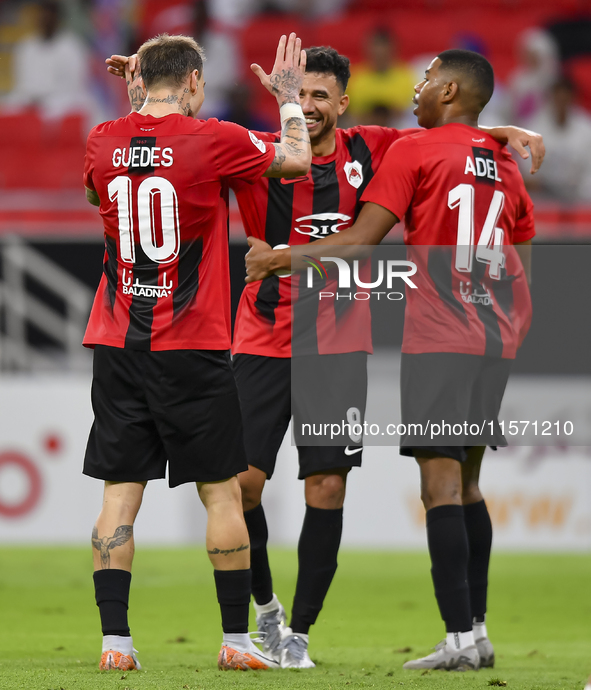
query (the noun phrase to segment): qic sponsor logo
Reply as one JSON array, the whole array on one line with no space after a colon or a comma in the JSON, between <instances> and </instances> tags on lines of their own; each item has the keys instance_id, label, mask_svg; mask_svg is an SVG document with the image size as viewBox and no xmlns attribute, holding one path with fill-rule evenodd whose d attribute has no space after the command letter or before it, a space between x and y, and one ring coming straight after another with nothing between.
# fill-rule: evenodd
<instances>
[{"instance_id":1,"label":"qic sponsor logo","mask_svg":"<svg viewBox=\"0 0 591 690\"><path fill-rule=\"evenodd\" d=\"M297 226L294 228L297 233L314 237L322 237L337 233L346 226L348 227L352 218L346 214L336 213L318 213L300 217L296 219Z\"/></svg>"}]
</instances>

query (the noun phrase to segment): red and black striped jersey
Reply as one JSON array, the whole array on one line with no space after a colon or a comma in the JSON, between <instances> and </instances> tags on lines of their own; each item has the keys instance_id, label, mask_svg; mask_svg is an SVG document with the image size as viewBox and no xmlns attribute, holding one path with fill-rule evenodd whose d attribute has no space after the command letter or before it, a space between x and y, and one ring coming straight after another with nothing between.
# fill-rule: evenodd
<instances>
[{"instance_id":1,"label":"red and black striped jersey","mask_svg":"<svg viewBox=\"0 0 591 690\"><path fill-rule=\"evenodd\" d=\"M418 130L398 130L373 126L359 126L349 129L336 129L336 149L331 155L313 158L310 172L305 177L293 179L262 179L255 184L232 183L238 202L246 234L263 240L275 247L305 244L338 232L353 224L361 208L361 197L390 145L403 135ZM368 301L354 300L334 300L328 305L323 299L323 314L311 312L309 301L304 307L298 300L300 276L271 276L260 282L247 284L241 296L234 329L233 352L278 357L290 357L292 353L292 327L294 354L329 354L358 351L372 352L370 310ZM279 134L256 133L257 137L268 142L279 142Z\"/></svg>"},{"instance_id":2,"label":"red and black striped jersey","mask_svg":"<svg viewBox=\"0 0 591 690\"><path fill-rule=\"evenodd\" d=\"M238 125L214 120L202 121L176 114L158 118L133 113L124 118L98 125L89 134L85 163L84 185L98 193L105 234L104 271L94 302L84 340L86 346L102 345L141 350L202 349L226 350L230 347L231 333L228 246L228 185L231 180L255 181L266 171L276 153L274 147Z\"/></svg>"},{"instance_id":3,"label":"red and black striped jersey","mask_svg":"<svg viewBox=\"0 0 591 690\"><path fill-rule=\"evenodd\" d=\"M405 222L404 241L410 246L408 256L418 267L412 279L417 289L407 287L403 351L408 353L451 352L513 358L531 323L531 300L524 269L513 245L530 240L535 234L532 203L516 164L503 146L481 131L463 124L455 123L414 134L395 143L387 153L378 172L361 199L383 206Z\"/></svg>"}]
</instances>

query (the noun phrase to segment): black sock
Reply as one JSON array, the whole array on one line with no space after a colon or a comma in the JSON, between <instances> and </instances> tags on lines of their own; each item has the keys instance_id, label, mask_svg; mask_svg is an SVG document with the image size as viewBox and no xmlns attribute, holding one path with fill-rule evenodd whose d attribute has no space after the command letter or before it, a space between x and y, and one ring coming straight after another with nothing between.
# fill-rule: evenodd
<instances>
[{"instance_id":1,"label":"black sock","mask_svg":"<svg viewBox=\"0 0 591 690\"><path fill-rule=\"evenodd\" d=\"M298 546L298 576L292 612L291 627L294 632L307 634L311 625L315 623L337 568L337 556L342 534L343 509L326 510L306 506L306 512Z\"/></svg>"},{"instance_id":2,"label":"black sock","mask_svg":"<svg viewBox=\"0 0 591 690\"><path fill-rule=\"evenodd\" d=\"M247 570L232 570L226 571L214 570L214 575L218 601L220 605L223 633L248 633L249 608L251 589L251 569Z\"/></svg>"},{"instance_id":3,"label":"black sock","mask_svg":"<svg viewBox=\"0 0 591 690\"><path fill-rule=\"evenodd\" d=\"M250 539L252 582L252 593L256 603L261 605L269 603L273 596L273 586L267 551L268 531L265 515L262 504L243 513Z\"/></svg>"},{"instance_id":4,"label":"black sock","mask_svg":"<svg viewBox=\"0 0 591 690\"><path fill-rule=\"evenodd\" d=\"M96 601L99 610L103 635L109 635L130 636L130 630L127 617L131 576L130 572L118 569L96 570L93 575Z\"/></svg>"},{"instance_id":5,"label":"black sock","mask_svg":"<svg viewBox=\"0 0 591 690\"><path fill-rule=\"evenodd\" d=\"M483 622L487 607L488 572L492 542L492 526L489 514L484 499L482 501L464 506L464 515L469 547L468 578L472 616Z\"/></svg>"},{"instance_id":6,"label":"black sock","mask_svg":"<svg viewBox=\"0 0 591 690\"><path fill-rule=\"evenodd\" d=\"M466 632L472 630L472 622L467 574L468 560L468 542L462 505L444 505L430 509L427 513L427 537L432 566L431 571L437 600L442 618L446 625L446 632Z\"/></svg>"}]
</instances>

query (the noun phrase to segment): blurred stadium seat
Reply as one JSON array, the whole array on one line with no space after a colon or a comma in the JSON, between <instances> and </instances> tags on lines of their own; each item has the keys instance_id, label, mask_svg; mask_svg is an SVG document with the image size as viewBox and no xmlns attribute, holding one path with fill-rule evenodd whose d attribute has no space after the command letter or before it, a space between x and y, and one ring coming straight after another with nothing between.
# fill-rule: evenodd
<instances>
[{"instance_id":1,"label":"blurred stadium seat","mask_svg":"<svg viewBox=\"0 0 591 690\"><path fill-rule=\"evenodd\" d=\"M365 38L378 26L390 29L396 35L400 58L407 62L422 56L428 57L454 45L460 35L474 35L480 40L500 82L506 79L516 63L515 49L517 36L527 27L548 25L557 21L571 19L590 7L584 0L482 0L475 4L464 0L420 0L410 3L393 0L366 0L362 3L351 2L346 13L308 22L300 15L270 14L257 16L248 24L236 30L243 58L242 75L253 87L254 99L253 110L280 128L274 100L262 90L248 66L255 61L268 70L273 63L277 36L294 30L302 37L304 45L331 45L350 58L354 65L363 59ZM82 120L75 114L53 124L43 123L34 112L17 115L0 115L0 190L70 190L83 193L81 182L85 145ZM572 233L577 237L591 233L591 219L586 210L553 211L542 203L539 207L540 234ZM581 105L591 110L591 54L572 57L564 64L567 72L579 87ZM8 218L14 218L15 210L0 205L0 233L12 231ZM0 32L0 38L10 30L15 34L12 41L3 42L5 49L23 34L24 28L5 25ZM235 209L232 232L238 238L243 238ZM66 204L62 212L65 219L69 207L74 214L81 211ZM67 235L71 233L72 223L68 223ZM28 209L21 209L24 219Z\"/></svg>"}]
</instances>

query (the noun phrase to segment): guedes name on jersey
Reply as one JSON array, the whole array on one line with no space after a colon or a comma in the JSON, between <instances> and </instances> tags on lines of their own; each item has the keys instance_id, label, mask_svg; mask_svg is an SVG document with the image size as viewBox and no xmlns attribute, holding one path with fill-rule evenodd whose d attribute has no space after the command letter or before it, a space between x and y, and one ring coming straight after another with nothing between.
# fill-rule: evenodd
<instances>
[{"instance_id":1,"label":"guedes name on jersey","mask_svg":"<svg viewBox=\"0 0 591 690\"><path fill-rule=\"evenodd\" d=\"M162 148L158 147L136 146L128 148L117 148L113 151L112 160L114 168L123 167L131 167L135 168L140 167L152 168L161 166L168 167L172 166L173 162L173 149L169 147Z\"/></svg>"}]
</instances>

